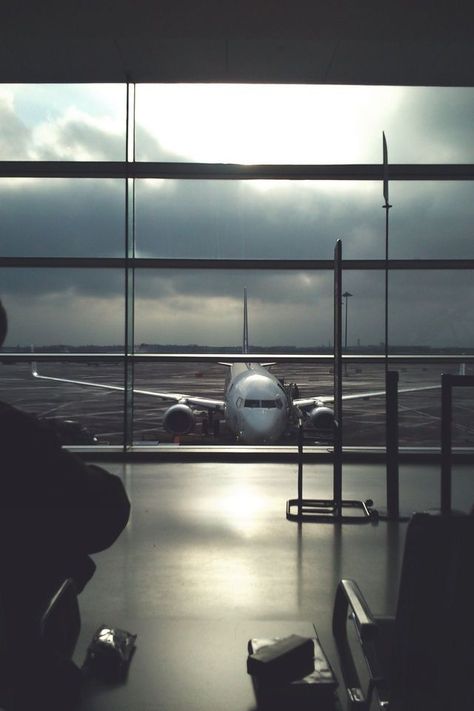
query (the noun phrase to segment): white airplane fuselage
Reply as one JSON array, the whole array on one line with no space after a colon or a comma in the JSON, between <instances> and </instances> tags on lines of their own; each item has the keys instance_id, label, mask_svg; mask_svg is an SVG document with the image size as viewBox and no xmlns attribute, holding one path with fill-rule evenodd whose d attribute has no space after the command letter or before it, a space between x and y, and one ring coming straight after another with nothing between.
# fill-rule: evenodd
<instances>
[{"instance_id":1,"label":"white airplane fuselage","mask_svg":"<svg viewBox=\"0 0 474 711\"><path fill-rule=\"evenodd\" d=\"M230 367L225 390L225 418L229 428L234 432L238 440L250 444L258 443L269 444L276 442L288 427L291 408L287 394L279 380L264 367L255 363L234 363Z\"/></svg>"}]
</instances>

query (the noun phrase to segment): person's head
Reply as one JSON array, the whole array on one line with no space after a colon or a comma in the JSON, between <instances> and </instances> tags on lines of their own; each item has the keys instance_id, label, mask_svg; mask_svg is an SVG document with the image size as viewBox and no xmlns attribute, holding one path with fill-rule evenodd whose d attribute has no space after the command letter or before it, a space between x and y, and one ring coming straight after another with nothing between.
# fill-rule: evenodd
<instances>
[{"instance_id":1,"label":"person's head","mask_svg":"<svg viewBox=\"0 0 474 711\"><path fill-rule=\"evenodd\" d=\"M6 336L7 332L7 317L6 312L0 299L0 347L2 346Z\"/></svg>"}]
</instances>

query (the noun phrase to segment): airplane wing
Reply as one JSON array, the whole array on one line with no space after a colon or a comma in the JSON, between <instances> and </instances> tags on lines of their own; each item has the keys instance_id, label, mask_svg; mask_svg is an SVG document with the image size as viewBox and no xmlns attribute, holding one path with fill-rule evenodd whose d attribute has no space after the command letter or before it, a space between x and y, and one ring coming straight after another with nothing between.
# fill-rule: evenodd
<instances>
[{"instance_id":1,"label":"airplane wing","mask_svg":"<svg viewBox=\"0 0 474 711\"><path fill-rule=\"evenodd\" d=\"M155 397L176 402L182 402L194 407L225 410L225 402L220 400L178 393L172 393L151 391L133 388L133 392L137 394ZM39 373L35 364L32 364L32 373L33 377L40 379L103 389L124 392L124 387L99 383L47 376L43 375Z\"/></svg>"},{"instance_id":2,"label":"airplane wing","mask_svg":"<svg viewBox=\"0 0 474 711\"><path fill-rule=\"evenodd\" d=\"M329 404L334 403L334 398L331 394L326 396L303 398L297 398L293 400L293 405L299 408L304 409L314 406ZM385 396L385 390L380 390L378 391L372 391L343 395L342 399L346 401L351 400L362 399L367 400L373 397ZM399 389L397 393L406 393L440 389L441 385L430 385L428 386L423 386Z\"/></svg>"}]
</instances>

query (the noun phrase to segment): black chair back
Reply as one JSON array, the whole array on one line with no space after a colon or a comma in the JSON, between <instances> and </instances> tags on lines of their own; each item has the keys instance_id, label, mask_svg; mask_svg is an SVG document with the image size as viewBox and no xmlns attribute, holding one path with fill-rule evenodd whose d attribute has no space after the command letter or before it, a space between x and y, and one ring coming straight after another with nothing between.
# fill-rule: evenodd
<instances>
[{"instance_id":1,"label":"black chair back","mask_svg":"<svg viewBox=\"0 0 474 711\"><path fill-rule=\"evenodd\" d=\"M474 626L473 622L474 584L474 516L436 516L416 513L408 527L400 582L398 603L394 631L395 635L390 685L391 708L418 711L455 711L470 708L474 698Z\"/></svg>"}]
</instances>

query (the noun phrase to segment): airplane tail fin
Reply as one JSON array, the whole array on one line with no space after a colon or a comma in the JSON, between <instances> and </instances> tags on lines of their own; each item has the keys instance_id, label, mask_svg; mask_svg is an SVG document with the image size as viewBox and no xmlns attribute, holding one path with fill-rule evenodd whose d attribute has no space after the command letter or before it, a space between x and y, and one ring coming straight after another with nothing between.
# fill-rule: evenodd
<instances>
[{"instance_id":1,"label":"airplane tail fin","mask_svg":"<svg viewBox=\"0 0 474 711\"><path fill-rule=\"evenodd\" d=\"M248 322L247 299L247 290L244 286L244 301L243 324L243 336L242 353L249 353L248 332Z\"/></svg>"}]
</instances>

